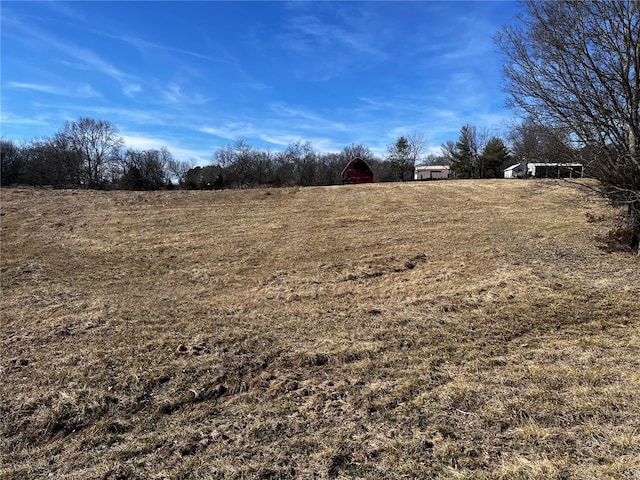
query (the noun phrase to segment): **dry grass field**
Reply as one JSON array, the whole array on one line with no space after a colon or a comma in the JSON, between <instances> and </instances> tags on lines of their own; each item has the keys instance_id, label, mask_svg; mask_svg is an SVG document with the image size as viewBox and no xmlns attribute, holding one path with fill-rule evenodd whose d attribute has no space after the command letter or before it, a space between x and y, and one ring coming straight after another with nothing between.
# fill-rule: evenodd
<instances>
[{"instance_id":1,"label":"dry grass field","mask_svg":"<svg viewBox=\"0 0 640 480\"><path fill-rule=\"evenodd\" d=\"M495 180L208 192L117 192L2 189L1 198L2 479L61 478L65 479L310 478L640 479L640 260L636 255L602 250L600 240L613 227L616 211L578 189L552 182Z\"/></svg>"}]
</instances>

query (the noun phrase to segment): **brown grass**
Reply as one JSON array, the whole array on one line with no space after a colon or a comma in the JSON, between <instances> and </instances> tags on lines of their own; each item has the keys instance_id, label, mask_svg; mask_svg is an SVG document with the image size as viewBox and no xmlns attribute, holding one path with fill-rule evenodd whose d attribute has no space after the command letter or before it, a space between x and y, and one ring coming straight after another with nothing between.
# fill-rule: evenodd
<instances>
[{"instance_id":1,"label":"brown grass","mask_svg":"<svg viewBox=\"0 0 640 480\"><path fill-rule=\"evenodd\" d=\"M2 254L2 478L325 478L640 479L640 266L637 256L599 249L597 238L606 237L616 212L576 189L546 181L457 181L273 190L144 193L8 189L1 190Z\"/></svg>"}]
</instances>

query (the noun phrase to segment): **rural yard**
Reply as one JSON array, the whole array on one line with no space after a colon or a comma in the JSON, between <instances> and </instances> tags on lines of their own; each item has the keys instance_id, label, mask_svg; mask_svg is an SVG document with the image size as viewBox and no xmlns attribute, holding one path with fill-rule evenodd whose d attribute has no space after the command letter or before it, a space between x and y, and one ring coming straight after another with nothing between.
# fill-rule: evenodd
<instances>
[{"instance_id":1,"label":"rural yard","mask_svg":"<svg viewBox=\"0 0 640 480\"><path fill-rule=\"evenodd\" d=\"M141 192L26 189L1 189L1 379L2 454L1 479L266 479L299 478L640 479L640 256L606 247L608 232L616 226L617 211L600 198L567 183L541 180L461 180L282 189Z\"/></svg>"}]
</instances>

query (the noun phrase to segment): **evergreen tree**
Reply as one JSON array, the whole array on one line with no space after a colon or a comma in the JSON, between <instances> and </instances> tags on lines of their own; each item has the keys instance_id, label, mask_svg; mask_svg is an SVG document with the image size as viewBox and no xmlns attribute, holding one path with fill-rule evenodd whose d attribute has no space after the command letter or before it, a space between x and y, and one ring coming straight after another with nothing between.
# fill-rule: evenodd
<instances>
[{"instance_id":1,"label":"evergreen tree","mask_svg":"<svg viewBox=\"0 0 640 480\"><path fill-rule=\"evenodd\" d=\"M475 127L468 125L462 127L459 139L456 144L456 148L453 154L453 160L451 166L452 170L456 173L459 178L474 178L479 175L478 168L478 161L477 142L475 136Z\"/></svg>"},{"instance_id":2,"label":"evergreen tree","mask_svg":"<svg viewBox=\"0 0 640 480\"><path fill-rule=\"evenodd\" d=\"M510 156L507 148L502 140L497 137L492 137L483 150L481 157L481 162L484 168L483 177L488 178L498 178L502 176L502 169L507 167L510 160Z\"/></svg>"}]
</instances>

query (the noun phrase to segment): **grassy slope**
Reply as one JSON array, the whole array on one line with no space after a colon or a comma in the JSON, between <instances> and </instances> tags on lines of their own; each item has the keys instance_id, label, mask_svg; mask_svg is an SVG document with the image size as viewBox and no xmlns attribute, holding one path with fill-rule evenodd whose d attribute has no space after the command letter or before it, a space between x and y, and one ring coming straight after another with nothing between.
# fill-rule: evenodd
<instances>
[{"instance_id":1,"label":"grassy slope","mask_svg":"<svg viewBox=\"0 0 640 480\"><path fill-rule=\"evenodd\" d=\"M2 478L247 478L639 478L640 470L640 266L636 257L598 250L595 238L608 232L613 211L575 189L535 181L446 182L249 191L144 193L28 190L2 190L2 468Z\"/></svg>"}]
</instances>

